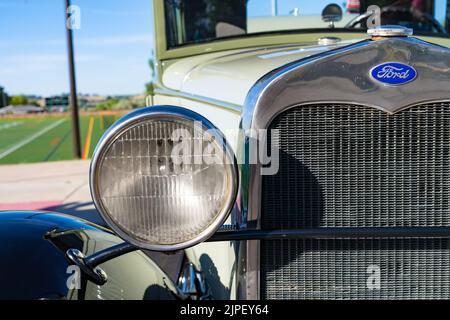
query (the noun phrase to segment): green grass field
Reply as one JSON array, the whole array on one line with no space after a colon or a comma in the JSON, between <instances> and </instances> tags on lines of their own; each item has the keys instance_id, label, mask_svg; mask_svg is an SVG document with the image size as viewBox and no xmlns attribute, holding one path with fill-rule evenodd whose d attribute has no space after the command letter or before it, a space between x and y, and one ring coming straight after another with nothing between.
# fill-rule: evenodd
<instances>
[{"instance_id":1,"label":"green grass field","mask_svg":"<svg viewBox=\"0 0 450 320\"><path fill-rule=\"evenodd\" d=\"M70 117L47 117L38 116L34 117L0 118L0 164L12 164L64 160L68 160L73 159L72 148L72 138L71 121ZM80 118L80 130L82 146L82 152L86 158L90 158L98 141L104 132L115 120L119 116L111 115L82 115ZM90 139L87 139L90 121L93 121ZM89 147L85 151L86 143L90 140Z\"/></svg>"}]
</instances>

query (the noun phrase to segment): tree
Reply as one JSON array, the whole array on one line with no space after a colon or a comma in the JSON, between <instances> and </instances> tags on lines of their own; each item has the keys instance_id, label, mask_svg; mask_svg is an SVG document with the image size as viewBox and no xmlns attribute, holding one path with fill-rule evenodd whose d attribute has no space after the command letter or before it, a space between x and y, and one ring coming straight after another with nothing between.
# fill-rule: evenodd
<instances>
[{"instance_id":1,"label":"tree","mask_svg":"<svg viewBox=\"0 0 450 320\"><path fill-rule=\"evenodd\" d=\"M151 72L151 81L146 84L145 86L147 95L153 95L154 93L154 82L155 68L155 64L153 58L150 58L149 61L148 61Z\"/></svg>"},{"instance_id":2,"label":"tree","mask_svg":"<svg viewBox=\"0 0 450 320\"><path fill-rule=\"evenodd\" d=\"M96 110L101 111L107 110L111 110L114 105L118 102L118 99L112 98L111 97L107 97L107 100L102 102L98 103L96 107Z\"/></svg>"},{"instance_id":3,"label":"tree","mask_svg":"<svg viewBox=\"0 0 450 320\"><path fill-rule=\"evenodd\" d=\"M128 98L116 99L118 98L111 98L111 99L101 102L96 106L96 110L98 111L115 110L124 110L133 109L137 107L138 105Z\"/></svg>"},{"instance_id":4,"label":"tree","mask_svg":"<svg viewBox=\"0 0 450 320\"><path fill-rule=\"evenodd\" d=\"M111 109L116 110L126 110L135 108L135 106L132 101L131 101L128 99L121 99L115 104L111 107Z\"/></svg>"},{"instance_id":5,"label":"tree","mask_svg":"<svg viewBox=\"0 0 450 320\"><path fill-rule=\"evenodd\" d=\"M28 104L28 100L26 96L22 95L14 95L16 96L11 96L9 99L9 104L12 105L26 105Z\"/></svg>"},{"instance_id":6,"label":"tree","mask_svg":"<svg viewBox=\"0 0 450 320\"><path fill-rule=\"evenodd\" d=\"M97 104L96 109L98 111L103 111L108 110L108 107L106 102L101 102Z\"/></svg>"}]
</instances>

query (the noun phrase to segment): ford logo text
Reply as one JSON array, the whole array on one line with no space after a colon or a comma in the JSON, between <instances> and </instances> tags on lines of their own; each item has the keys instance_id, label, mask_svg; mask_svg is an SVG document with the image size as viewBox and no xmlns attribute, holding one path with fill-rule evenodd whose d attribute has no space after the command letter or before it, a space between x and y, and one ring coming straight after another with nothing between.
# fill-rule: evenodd
<instances>
[{"instance_id":1,"label":"ford logo text","mask_svg":"<svg viewBox=\"0 0 450 320\"><path fill-rule=\"evenodd\" d=\"M417 71L412 67L402 63L396 62L387 62L379 65L373 68L370 73L373 78L378 81L388 85L402 85L410 82L414 80L417 76Z\"/></svg>"}]
</instances>

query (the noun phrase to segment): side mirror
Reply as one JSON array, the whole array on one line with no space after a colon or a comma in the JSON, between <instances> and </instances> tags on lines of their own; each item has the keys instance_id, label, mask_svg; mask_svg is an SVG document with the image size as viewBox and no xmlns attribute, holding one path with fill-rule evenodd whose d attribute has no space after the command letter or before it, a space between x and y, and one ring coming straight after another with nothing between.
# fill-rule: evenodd
<instances>
[{"instance_id":1,"label":"side mirror","mask_svg":"<svg viewBox=\"0 0 450 320\"><path fill-rule=\"evenodd\" d=\"M328 22L330 28L334 28L334 23L342 20L343 12L340 6L336 4L329 4L323 9L322 14L322 19L324 22Z\"/></svg>"}]
</instances>

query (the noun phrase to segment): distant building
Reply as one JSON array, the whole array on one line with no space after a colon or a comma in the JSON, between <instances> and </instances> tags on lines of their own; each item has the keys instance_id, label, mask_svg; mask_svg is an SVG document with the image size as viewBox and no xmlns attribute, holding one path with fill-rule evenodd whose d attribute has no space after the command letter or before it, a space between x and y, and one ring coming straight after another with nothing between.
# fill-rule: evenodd
<instances>
[{"instance_id":1,"label":"distant building","mask_svg":"<svg viewBox=\"0 0 450 320\"><path fill-rule=\"evenodd\" d=\"M5 92L3 87L0 87L0 108L3 108L7 106L7 102L8 98L6 92Z\"/></svg>"},{"instance_id":2,"label":"distant building","mask_svg":"<svg viewBox=\"0 0 450 320\"><path fill-rule=\"evenodd\" d=\"M32 94L30 95L26 95L27 100L28 98L28 103L33 105L37 105L41 107L45 107L45 99L38 95Z\"/></svg>"},{"instance_id":3,"label":"distant building","mask_svg":"<svg viewBox=\"0 0 450 320\"><path fill-rule=\"evenodd\" d=\"M44 103L43 103L46 110L50 112L64 112L68 110L70 103L70 97L67 95L61 95L57 96L46 97L44 100L43 98ZM80 109L92 109L96 108L98 104L107 100L105 96L93 95L78 95L78 105Z\"/></svg>"},{"instance_id":4,"label":"distant building","mask_svg":"<svg viewBox=\"0 0 450 320\"><path fill-rule=\"evenodd\" d=\"M135 95L128 98L131 100L131 101L139 104L144 102L146 99L146 95L142 95L143 94L139 95Z\"/></svg>"},{"instance_id":5,"label":"distant building","mask_svg":"<svg viewBox=\"0 0 450 320\"><path fill-rule=\"evenodd\" d=\"M90 96L86 95L82 95L78 97L79 107L85 109L91 109L96 108L99 103L106 101L106 97L102 96L94 95Z\"/></svg>"},{"instance_id":6,"label":"distant building","mask_svg":"<svg viewBox=\"0 0 450 320\"><path fill-rule=\"evenodd\" d=\"M31 105L20 105L12 106L10 105L0 109L0 115L5 114L23 115L28 114L42 113L44 110L40 107L35 106Z\"/></svg>"},{"instance_id":7,"label":"distant building","mask_svg":"<svg viewBox=\"0 0 450 320\"><path fill-rule=\"evenodd\" d=\"M59 96L55 96L47 97L45 99L45 108L47 111L54 112L64 112L68 110L69 104L69 96L67 95L63 95Z\"/></svg>"}]
</instances>

